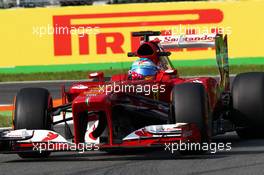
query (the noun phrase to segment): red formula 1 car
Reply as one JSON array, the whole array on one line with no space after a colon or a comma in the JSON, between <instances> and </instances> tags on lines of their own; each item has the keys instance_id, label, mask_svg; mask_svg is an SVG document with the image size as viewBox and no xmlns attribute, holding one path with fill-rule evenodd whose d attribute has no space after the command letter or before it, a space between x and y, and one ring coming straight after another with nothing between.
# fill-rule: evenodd
<instances>
[{"instance_id":1,"label":"red formula 1 car","mask_svg":"<svg viewBox=\"0 0 264 175\"><path fill-rule=\"evenodd\" d=\"M136 53L127 53L131 56L150 59L159 69L153 78L133 79L129 73L125 74L113 75L109 81L105 81L103 72L96 72L89 75L94 81L81 82L72 85L67 92L62 87L62 98L63 104L53 108L52 98L48 90L40 88L26 88L19 91L14 101L15 108L13 116L13 129L0 132L1 149L2 153L16 153L22 157L47 157L52 151L89 150L104 150L108 151L129 148L163 147L165 144L182 142L183 143L208 143L213 136L230 131L236 131L242 137L254 137L263 135L264 117L264 73L245 73L237 75L230 90L229 70L227 50L227 36L215 35L160 36L160 32L146 31L148 32L134 32L133 36L143 38ZM220 80L208 77L186 78L180 78L167 56L171 55L165 49L178 48L207 48L209 47L215 48L217 65L220 73Z\"/></svg>"}]
</instances>

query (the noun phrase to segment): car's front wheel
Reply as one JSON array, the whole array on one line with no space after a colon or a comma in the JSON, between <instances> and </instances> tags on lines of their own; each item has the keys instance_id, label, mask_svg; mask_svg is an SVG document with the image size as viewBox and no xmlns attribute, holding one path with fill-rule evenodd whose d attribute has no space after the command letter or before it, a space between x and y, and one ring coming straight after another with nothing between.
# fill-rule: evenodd
<instances>
[{"instance_id":1,"label":"car's front wheel","mask_svg":"<svg viewBox=\"0 0 264 175\"><path fill-rule=\"evenodd\" d=\"M14 125L14 129L30 129L28 130L35 129L33 130L43 129L50 130L52 127L52 119L50 113L53 104L52 103L52 99L48 90L41 88L24 88L19 91L16 96L15 101L14 119L13 123ZM23 158L40 158L49 156L50 152L41 152L43 153L35 152L32 152L28 153L19 153L18 155Z\"/></svg>"},{"instance_id":2,"label":"car's front wheel","mask_svg":"<svg viewBox=\"0 0 264 175\"><path fill-rule=\"evenodd\" d=\"M173 88L172 95L172 107L171 122L174 123L194 123L199 128L201 137L201 143L207 142L206 143L210 142L210 133L208 132L210 127L209 112L208 101L207 94L203 85L199 83L186 83L177 85ZM192 151L187 151L182 151L182 153L186 153L203 152L202 150Z\"/></svg>"}]
</instances>

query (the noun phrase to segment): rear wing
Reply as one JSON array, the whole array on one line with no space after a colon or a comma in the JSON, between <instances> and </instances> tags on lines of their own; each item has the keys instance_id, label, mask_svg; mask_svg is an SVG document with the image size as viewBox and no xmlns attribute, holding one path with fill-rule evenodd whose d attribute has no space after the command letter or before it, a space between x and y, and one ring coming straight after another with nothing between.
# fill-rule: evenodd
<instances>
[{"instance_id":1,"label":"rear wing","mask_svg":"<svg viewBox=\"0 0 264 175\"><path fill-rule=\"evenodd\" d=\"M227 35L224 36L219 34L205 34L203 35L182 35L154 36L148 36L150 41L151 40L159 40L159 43L161 47L165 49L184 48L215 48L216 58L217 63L220 75L220 85L221 91L226 91L230 90L229 68L228 59L228 50L227 39Z\"/></svg>"}]
</instances>

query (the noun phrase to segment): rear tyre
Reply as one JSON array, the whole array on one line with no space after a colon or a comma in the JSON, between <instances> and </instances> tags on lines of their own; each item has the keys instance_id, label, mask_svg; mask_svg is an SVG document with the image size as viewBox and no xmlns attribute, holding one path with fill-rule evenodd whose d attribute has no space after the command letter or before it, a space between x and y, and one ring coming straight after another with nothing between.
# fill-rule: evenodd
<instances>
[{"instance_id":1,"label":"rear tyre","mask_svg":"<svg viewBox=\"0 0 264 175\"><path fill-rule=\"evenodd\" d=\"M233 111L232 115L234 123L238 126L237 133L241 138L247 138L245 139L254 138L264 138L264 73L260 72L251 72L249 73L244 73L237 75L233 83L232 90L233 107Z\"/></svg>"},{"instance_id":2,"label":"rear tyre","mask_svg":"<svg viewBox=\"0 0 264 175\"><path fill-rule=\"evenodd\" d=\"M17 94L15 101L14 121L14 129L42 129L51 130L52 128L52 118L49 112L52 108L52 99L48 90L41 88L25 88L20 90ZM19 153L18 155L23 158L39 158L48 157L50 154L50 152L44 152L40 153L38 152L34 152L32 153Z\"/></svg>"},{"instance_id":3,"label":"rear tyre","mask_svg":"<svg viewBox=\"0 0 264 175\"><path fill-rule=\"evenodd\" d=\"M192 123L196 124L200 131L201 137L201 141L202 143L206 143L210 142L210 134L208 131L210 127L209 124L209 114L208 101L207 94L203 85L198 83L186 83L178 85L177 85L173 88L172 95L172 116L171 114L172 123ZM180 151L184 154L202 153L205 151L199 150L195 150L195 152L192 148L192 150Z\"/></svg>"}]
</instances>

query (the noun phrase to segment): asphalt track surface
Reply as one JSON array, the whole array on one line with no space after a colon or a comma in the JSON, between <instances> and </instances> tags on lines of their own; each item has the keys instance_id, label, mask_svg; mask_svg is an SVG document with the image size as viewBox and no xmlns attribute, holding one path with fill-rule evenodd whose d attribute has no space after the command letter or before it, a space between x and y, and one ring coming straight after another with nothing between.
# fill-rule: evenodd
<instances>
[{"instance_id":1,"label":"asphalt track surface","mask_svg":"<svg viewBox=\"0 0 264 175\"><path fill-rule=\"evenodd\" d=\"M73 83L79 82L77 81L56 81L52 82L44 81L40 81L38 82L16 82L4 83L0 83L0 105L8 104L12 104L13 102L14 97L18 91L22 88L31 87L38 87L45 88L49 90L54 100L61 97L61 87L63 84L67 88Z\"/></svg>"},{"instance_id":2,"label":"asphalt track surface","mask_svg":"<svg viewBox=\"0 0 264 175\"><path fill-rule=\"evenodd\" d=\"M209 152L202 155L181 155L177 152L173 154L169 150L165 150L165 146L159 150L155 150L149 151L145 150L134 153L130 152L123 154L116 155L98 151L94 152L93 151L82 153L53 153L48 159L22 159L15 155L0 155L0 175L9 174L29 175L30 174L74 174L79 175L84 174L99 175L103 174L108 175L127 175L134 174L138 175L144 174L148 175L161 174L171 175L192 174L222 174L237 174L241 175L245 174L264 174L264 139L244 140L239 139L236 134L233 132L214 138L213 142L220 143L232 143L232 150L217 151L215 154ZM47 87L55 97L59 97L59 90L58 85L63 83L46 83L16 84L1 84L0 89L1 101L6 104L7 103L12 102L12 98L20 87L28 87L33 85L35 87Z\"/></svg>"}]
</instances>

